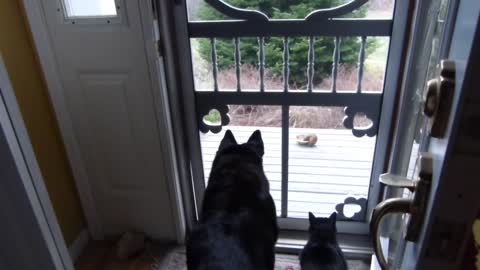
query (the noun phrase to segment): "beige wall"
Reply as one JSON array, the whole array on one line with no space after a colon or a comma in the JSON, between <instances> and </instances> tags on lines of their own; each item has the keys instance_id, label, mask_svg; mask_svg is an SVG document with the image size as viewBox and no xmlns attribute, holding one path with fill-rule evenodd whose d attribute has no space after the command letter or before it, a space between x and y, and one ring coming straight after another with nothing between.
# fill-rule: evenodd
<instances>
[{"instance_id":1,"label":"beige wall","mask_svg":"<svg viewBox=\"0 0 480 270\"><path fill-rule=\"evenodd\" d=\"M24 16L21 0L0 0L0 52L4 59L14 91L42 173L45 181L46 186L67 245L71 244L85 226L85 222L83 214L58 128L48 97L47 91L32 43L30 31Z\"/></svg>"}]
</instances>

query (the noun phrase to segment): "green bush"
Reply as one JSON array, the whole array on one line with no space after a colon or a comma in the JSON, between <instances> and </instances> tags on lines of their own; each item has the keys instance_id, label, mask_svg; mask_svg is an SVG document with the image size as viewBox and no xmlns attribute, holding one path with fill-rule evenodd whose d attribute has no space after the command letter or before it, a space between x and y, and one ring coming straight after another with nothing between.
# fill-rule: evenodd
<instances>
[{"instance_id":1,"label":"green bush","mask_svg":"<svg viewBox=\"0 0 480 270\"><path fill-rule=\"evenodd\" d=\"M280 19L303 18L313 10L342 5L346 0L230 0L226 1L237 7L263 11L268 17ZM307 80L308 45L308 37L289 38L289 45L290 83L299 87L305 85ZM320 83L322 79L331 73L334 42L334 37L315 37L315 69L315 83ZM271 76L281 76L283 69L283 39L278 37L265 38L265 59L267 74ZM360 37L342 37L340 56L342 64L356 64L358 60ZM234 46L232 40L222 39L217 39L217 62L220 69L228 68L234 66ZM258 41L256 37L240 38L241 56L242 64L258 66ZM195 17L201 20L208 20L229 19L202 1ZM202 38L199 42L199 52L202 58L211 63L211 45L209 40ZM365 6L348 15L348 17L365 17L367 10ZM375 39L368 38L366 54L370 54L376 48Z\"/></svg>"}]
</instances>

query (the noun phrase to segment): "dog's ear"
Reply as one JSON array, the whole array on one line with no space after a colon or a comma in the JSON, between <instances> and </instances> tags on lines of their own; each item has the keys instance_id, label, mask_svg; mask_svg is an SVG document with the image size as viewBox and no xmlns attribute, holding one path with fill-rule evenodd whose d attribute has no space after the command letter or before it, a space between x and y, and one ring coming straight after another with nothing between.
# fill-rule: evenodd
<instances>
[{"instance_id":1,"label":"dog's ear","mask_svg":"<svg viewBox=\"0 0 480 270\"><path fill-rule=\"evenodd\" d=\"M309 220L310 224L313 224L315 220L315 217L313 213L311 212L309 212Z\"/></svg>"},{"instance_id":2,"label":"dog's ear","mask_svg":"<svg viewBox=\"0 0 480 270\"><path fill-rule=\"evenodd\" d=\"M230 130L227 130L225 133L224 137L221 142L219 147L218 151L220 151L228 147L233 145L237 145L237 143L235 138L233 134Z\"/></svg>"},{"instance_id":3,"label":"dog's ear","mask_svg":"<svg viewBox=\"0 0 480 270\"><path fill-rule=\"evenodd\" d=\"M337 216L337 213L335 212L333 212L330 216L329 218L330 222L335 224Z\"/></svg>"},{"instance_id":4,"label":"dog's ear","mask_svg":"<svg viewBox=\"0 0 480 270\"><path fill-rule=\"evenodd\" d=\"M258 130L256 130L250 137L247 142L248 144L252 145L256 153L261 157L263 157L264 153L264 146L261 134L262 133Z\"/></svg>"}]
</instances>

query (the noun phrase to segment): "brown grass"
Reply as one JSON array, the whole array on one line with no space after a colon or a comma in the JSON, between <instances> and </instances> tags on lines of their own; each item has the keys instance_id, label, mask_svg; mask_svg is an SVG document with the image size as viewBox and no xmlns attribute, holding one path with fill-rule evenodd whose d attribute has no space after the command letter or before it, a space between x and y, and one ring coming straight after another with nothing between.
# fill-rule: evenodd
<instances>
[{"instance_id":1,"label":"brown grass","mask_svg":"<svg viewBox=\"0 0 480 270\"><path fill-rule=\"evenodd\" d=\"M344 107L329 107L295 106L290 108L289 117L289 126L295 128L308 128L331 129L344 129L343 123L342 121L345 115L343 111ZM277 106L249 105L230 105L230 125L239 126L253 126L276 127L281 127L281 116L282 114L281 107ZM367 126L370 122L365 115L360 115L360 114L354 117L354 126Z\"/></svg>"},{"instance_id":2,"label":"brown grass","mask_svg":"<svg viewBox=\"0 0 480 270\"><path fill-rule=\"evenodd\" d=\"M338 68L336 87L337 91L349 91L357 89L358 75L358 69L355 67L340 64ZM383 72L371 71L369 69L365 69L364 71L361 88L366 91L381 91L383 88ZM330 76L323 79L322 83L315 87L317 89L326 90L331 89L332 85L332 77Z\"/></svg>"},{"instance_id":3,"label":"brown grass","mask_svg":"<svg viewBox=\"0 0 480 270\"><path fill-rule=\"evenodd\" d=\"M240 71L241 69L240 83L242 89L253 90L258 90L260 87L260 78L258 69L250 65L241 65ZM220 70L218 76L219 89L236 89L236 75L235 68L228 68L230 69ZM278 89L283 89L283 81L281 77L269 75L267 71L264 78L265 87L267 90Z\"/></svg>"},{"instance_id":4,"label":"brown grass","mask_svg":"<svg viewBox=\"0 0 480 270\"><path fill-rule=\"evenodd\" d=\"M349 91L356 90L357 86L358 69L355 67L340 64L338 69L337 78L337 91ZM241 78L240 82L242 90L259 90L260 84L260 79L258 69L249 65L241 65ZM365 68L362 83L362 90L369 91L381 91L383 87L383 70L379 71L372 71ZM236 89L236 75L234 67L229 69L220 70L218 74L218 83L220 90L226 91ZM281 90L283 89L283 79L278 76L274 76L270 75L266 72L264 80L266 91ZM210 71L201 75L201 78L206 78L202 81L198 76L196 79L196 89L212 89L213 82ZM332 86L332 76L324 77L321 83L314 86L314 90L330 90ZM305 88L299 90L305 90Z\"/></svg>"},{"instance_id":5,"label":"brown grass","mask_svg":"<svg viewBox=\"0 0 480 270\"><path fill-rule=\"evenodd\" d=\"M344 117L343 107L299 106L290 107L289 120L290 127L303 128L327 128L340 129L344 128L342 121ZM247 126L281 127L281 106L245 105L230 105L230 125ZM337 79L337 87L338 91L353 90L357 88L357 69L340 64ZM257 68L250 66L244 64L241 68L241 89L259 90L260 81ZM218 80L220 91L225 91L236 89L236 79L235 68L219 71ZM362 85L362 89L380 91L383 87L383 74L378 72L369 72L366 69ZM266 91L277 90L283 89L283 83L282 78L273 76L266 74L265 79ZM329 77L322 81L322 83L314 87L315 90L326 90L331 88L331 78ZM354 120L355 125L360 126L368 125L371 122L363 115L357 115ZM203 82L196 88L202 88L211 89L211 82Z\"/></svg>"}]
</instances>

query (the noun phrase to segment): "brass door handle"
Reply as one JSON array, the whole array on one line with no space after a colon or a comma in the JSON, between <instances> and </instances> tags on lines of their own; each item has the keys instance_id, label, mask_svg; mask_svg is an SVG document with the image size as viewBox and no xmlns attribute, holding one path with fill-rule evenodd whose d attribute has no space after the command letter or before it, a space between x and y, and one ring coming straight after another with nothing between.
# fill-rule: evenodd
<instances>
[{"instance_id":1,"label":"brass door handle","mask_svg":"<svg viewBox=\"0 0 480 270\"><path fill-rule=\"evenodd\" d=\"M388 265L385 258L381 247L379 230L382 219L388 214L401 213L410 213L411 206L413 201L412 199L398 198L394 198L383 201L377 205L373 211L372 216L370 223L370 230L373 237L373 246L378 262L380 266L383 270L387 269Z\"/></svg>"},{"instance_id":2,"label":"brass door handle","mask_svg":"<svg viewBox=\"0 0 480 270\"><path fill-rule=\"evenodd\" d=\"M380 235L379 231L382 220L387 214L402 213L410 214L407 224L407 230L404 238L409 241L417 241L422 226L428 200L432 177L432 158L430 154L426 153L421 153L419 159L418 165L419 171L418 178L414 180L399 176L388 174L381 175L379 180L382 185L387 186L401 188L406 188L413 192L412 198L393 198L383 201L376 206L373 211L370 223L370 229L373 239L373 247L380 267L384 270L388 269L388 265L382 250L380 240Z\"/></svg>"}]
</instances>

